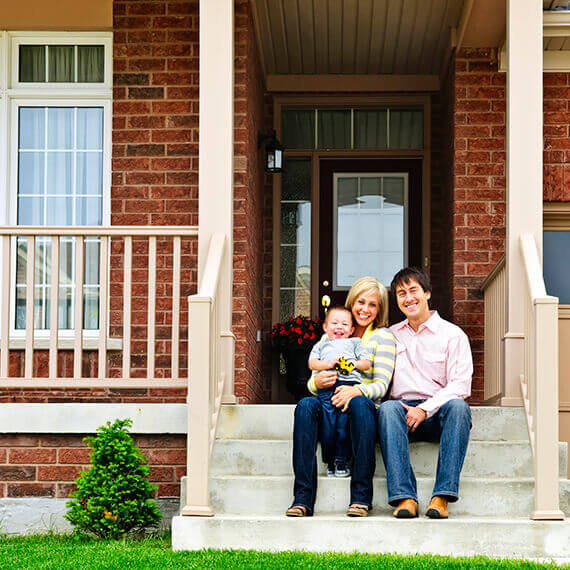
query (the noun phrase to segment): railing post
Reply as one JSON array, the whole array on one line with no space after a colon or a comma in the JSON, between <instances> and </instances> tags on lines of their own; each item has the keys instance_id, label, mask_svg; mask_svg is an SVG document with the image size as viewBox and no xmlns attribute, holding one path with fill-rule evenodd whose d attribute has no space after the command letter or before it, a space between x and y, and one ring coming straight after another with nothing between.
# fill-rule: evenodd
<instances>
[{"instance_id":1,"label":"railing post","mask_svg":"<svg viewBox=\"0 0 570 570\"><path fill-rule=\"evenodd\" d=\"M534 421L535 444L534 449L535 479L535 506L531 518L537 520L561 520L565 517L559 507L559 458L558 443L559 439L558 422L558 299L553 297L535 299L534 304L534 313L535 317L534 330L535 353L534 362L535 387L534 395L536 399Z\"/></svg>"},{"instance_id":2,"label":"railing post","mask_svg":"<svg viewBox=\"0 0 570 570\"><path fill-rule=\"evenodd\" d=\"M187 471L186 488L186 503L181 512L182 515L214 516L210 505L209 496L210 429L210 383L212 371L211 347L210 343L212 322L211 315L213 301L211 297L200 297L196 295L189 297L188 304L189 334L188 393Z\"/></svg>"}]
</instances>

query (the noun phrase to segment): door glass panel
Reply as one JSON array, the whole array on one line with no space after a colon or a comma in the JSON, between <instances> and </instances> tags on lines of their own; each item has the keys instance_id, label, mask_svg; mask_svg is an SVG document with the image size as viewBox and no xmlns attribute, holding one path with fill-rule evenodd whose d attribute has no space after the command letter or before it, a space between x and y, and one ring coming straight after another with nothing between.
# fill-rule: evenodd
<instances>
[{"instance_id":1,"label":"door glass panel","mask_svg":"<svg viewBox=\"0 0 570 570\"><path fill-rule=\"evenodd\" d=\"M282 177L280 241L280 321L299 314L310 315L310 286L311 276L310 272L311 222L311 159L289 159L284 161Z\"/></svg>"},{"instance_id":2,"label":"door glass panel","mask_svg":"<svg viewBox=\"0 0 570 570\"><path fill-rule=\"evenodd\" d=\"M334 290L348 290L357 278L367 275L375 276L385 283L389 283L393 275L407 263L406 227L407 223L407 174L369 174L334 174L334 204L333 209L334 223L333 286Z\"/></svg>"},{"instance_id":3,"label":"door glass panel","mask_svg":"<svg viewBox=\"0 0 570 570\"><path fill-rule=\"evenodd\" d=\"M296 109L283 111L282 116L282 142L286 149L313 149L315 145L315 114L314 110L300 110Z\"/></svg>"},{"instance_id":4,"label":"door glass panel","mask_svg":"<svg viewBox=\"0 0 570 570\"><path fill-rule=\"evenodd\" d=\"M387 118L388 114L386 109L382 110L355 110L354 115L354 148L379 149L383 149L387 148L387 135L388 131Z\"/></svg>"},{"instance_id":5,"label":"door glass panel","mask_svg":"<svg viewBox=\"0 0 570 570\"><path fill-rule=\"evenodd\" d=\"M419 110L390 110L390 117L389 147L396 149L421 149L423 146L423 111Z\"/></svg>"},{"instance_id":6,"label":"door glass panel","mask_svg":"<svg viewBox=\"0 0 570 570\"><path fill-rule=\"evenodd\" d=\"M543 247L544 251L544 268L543 270L545 283L548 294L558 297L560 304L570 304L570 265L568 262L568 253L570 250L570 231L545 231Z\"/></svg>"}]
</instances>

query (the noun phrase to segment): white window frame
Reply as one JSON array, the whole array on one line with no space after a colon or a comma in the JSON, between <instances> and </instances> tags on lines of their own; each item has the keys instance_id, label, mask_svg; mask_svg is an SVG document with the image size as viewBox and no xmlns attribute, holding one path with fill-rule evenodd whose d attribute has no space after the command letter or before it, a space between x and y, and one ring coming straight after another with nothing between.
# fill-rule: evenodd
<instances>
[{"instance_id":1,"label":"white window frame","mask_svg":"<svg viewBox=\"0 0 570 570\"><path fill-rule=\"evenodd\" d=\"M112 49L113 35L109 32L0 32L0 191L6 199L0 201L0 224L17 226L18 154L19 107L103 107L103 176L102 199L102 226L110 225L110 199L112 143ZM19 48L21 44L60 45L90 45L99 44L104 46L104 83L39 83L19 82ZM23 348L25 340L25 330L15 329L15 293L11 296L10 319L10 348ZM34 344L36 348L47 348L49 341L49 330L35 329L34 334ZM75 330L59 330L59 348L68 348L72 346ZM84 348L94 348L99 334L99 330L84 330ZM11 263L11 291L16 291L16 260L14 239Z\"/></svg>"}]
</instances>

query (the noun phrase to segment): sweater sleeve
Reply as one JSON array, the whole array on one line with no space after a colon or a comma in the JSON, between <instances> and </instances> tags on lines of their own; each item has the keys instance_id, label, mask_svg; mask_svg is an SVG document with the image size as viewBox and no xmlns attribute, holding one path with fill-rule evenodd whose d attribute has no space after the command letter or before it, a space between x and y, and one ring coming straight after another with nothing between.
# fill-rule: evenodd
<instances>
[{"instance_id":1,"label":"sweater sleeve","mask_svg":"<svg viewBox=\"0 0 570 570\"><path fill-rule=\"evenodd\" d=\"M361 373L363 382L357 385L364 395L375 402L379 402L383 396L387 393L393 374L395 362L395 341L392 333L386 329L378 329L363 337L363 343L370 353L372 365L370 369Z\"/></svg>"}]
</instances>

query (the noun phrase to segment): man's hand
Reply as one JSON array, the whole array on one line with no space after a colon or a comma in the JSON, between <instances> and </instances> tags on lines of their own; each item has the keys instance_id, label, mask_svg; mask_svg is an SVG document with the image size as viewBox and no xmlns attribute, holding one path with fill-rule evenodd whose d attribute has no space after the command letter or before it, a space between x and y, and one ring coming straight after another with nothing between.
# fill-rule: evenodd
<instances>
[{"instance_id":1,"label":"man's hand","mask_svg":"<svg viewBox=\"0 0 570 570\"><path fill-rule=\"evenodd\" d=\"M335 407L340 408L342 412L346 412L348 408L349 403L352 398L362 395L360 389L354 386L343 385L337 387L331 399L331 401Z\"/></svg>"},{"instance_id":2,"label":"man's hand","mask_svg":"<svg viewBox=\"0 0 570 570\"><path fill-rule=\"evenodd\" d=\"M318 389L322 389L330 387L335 384L338 374L336 371L332 371L326 370L315 375L314 379L315 387Z\"/></svg>"},{"instance_id":3,"label":"man's hand","mask_svg":"<svg viewBox=\"0 0 570 570\"><path fill-rule=\"evenodd\" d=\"M411 432L414 432L419 425L426 419L427 413L422 409L418 407L411 407L400 401L400 403L406 410L406 419L408 427Z\"/></svg>"}]
</instances>

